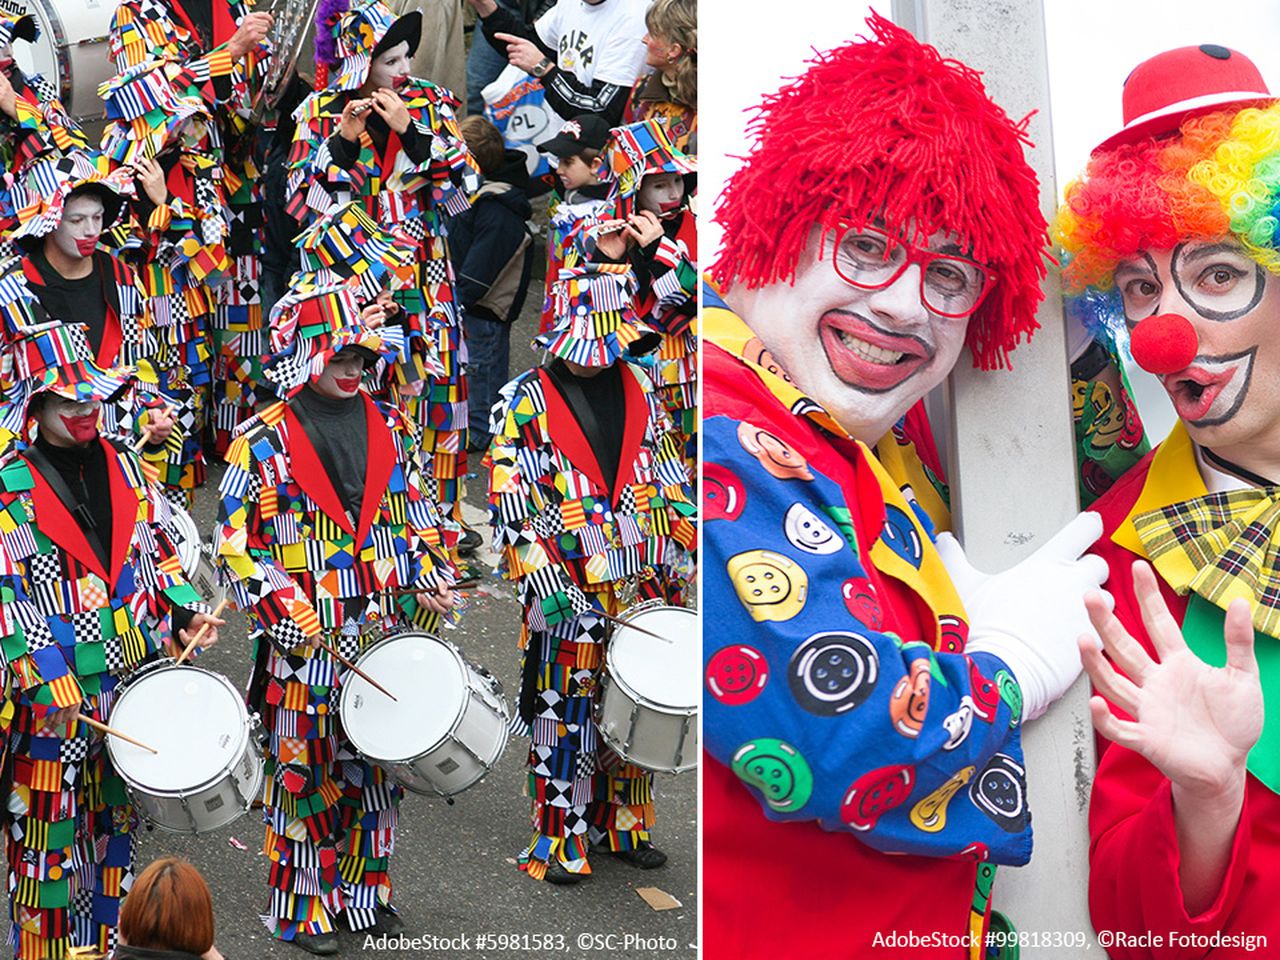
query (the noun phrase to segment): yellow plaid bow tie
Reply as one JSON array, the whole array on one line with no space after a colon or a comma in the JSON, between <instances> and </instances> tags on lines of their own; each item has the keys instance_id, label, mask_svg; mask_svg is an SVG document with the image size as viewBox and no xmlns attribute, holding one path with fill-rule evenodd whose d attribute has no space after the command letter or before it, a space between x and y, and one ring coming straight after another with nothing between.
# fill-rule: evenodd
<instances>
[{"instance_id":1,"label":"yellow plaid bow tie","mask_svg":"<svg viewBox=\"0 0 1280 960\"><path fill-rule=\"evenodd\" d=\"M1280 485L1215 493L1174 504L1136 516L1132 523L1154 568L1180 596L1192 591L1224 611L1237 596L1247 598L1253 606L1255 630L1273 637L1280 637Z\"/></svg>"}]
</instances>

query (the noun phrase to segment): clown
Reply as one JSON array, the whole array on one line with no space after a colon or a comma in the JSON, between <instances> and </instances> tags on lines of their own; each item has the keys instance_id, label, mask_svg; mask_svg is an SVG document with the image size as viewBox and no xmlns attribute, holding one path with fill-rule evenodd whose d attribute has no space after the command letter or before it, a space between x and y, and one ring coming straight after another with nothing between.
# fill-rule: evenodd
<instances>
[{"instance_id":1,"label":"clown","mask_svg":"<svg viewBox=\"0 0 1280 960\"><path fill-rule=\"evenodd\" d=\"M0 508L7 519L0 542L0 642L12 711L5 778L11 945L22 960L67 956L74 946L109 952L113 947L120 900L132 881L134 832L139 824L103 743L79 718L106 721L121 683L144 663L154 659L173 636L184 643L207 622L203 645L211 647L223 622L202 611L199 595L183 578L178 554L183 538L168 501L147 482L141 461L127 446L103 438L98 432L104 401L128 387L126 375L85 362L51 368L7 391L0 417L34 441L0 468Z\"/></svg>"},{"instance_id":2,"label":"clown","mask_svg":"<svg viewBox=\"0 0 1280 960\"><path fill-rule=\"evenodd\" d=\"M286 400L271 406L242 427L229 450L214 555L231 582L234 599L250 620L257 652L249 699L262 713L269 736L264 803L271 897L265 921L272 935L318 955L338 950L335 923L343 915L350 929L392 934L402 926L391 905L390 858L393 852L401 788L356 753L337 726L337 699L346 673L320 644L322 636L350 659L390 631L408 625L433 631L452 604L453 569L443 551L440 519L427 484L415 426L394 408L374 401L361 389L367 368L397 359L401 334L397 326L374 327L383 320L383 306L358 307L355 286L327 272L296 275L273 313L273 342L280 351L267 370Z\"/></svg>"},{"instance_id":3,"label":"clown","mask_svg":"<svg viewBox=\"0 0 1280 960\"><path fill-rule=\"evenodd\" d=\"M443 512L451 547L459 531L461 486L466 470L467 395L464 368L466 357L444 217L467 208L480 176L454 118L458 103L449 91L409 75L409 59L420 40L422 14L417 10L395 20L382 0L356 0L349 9L340 1L322 3L317 12L317 60L330 64L330 86L309 96L294 114L297 124L289 166L290 215L306 226L339 204L357 200L374 222L406 232L418 245L416 275L396 287L410 346L409 355L397 367L395 394L423 428L423 448L431 454L433 496Z\"/></svg>"},{"instance_id":4,"label":"clown","mask_svg":"<svg viewBox=\"0 0 1280 960\"><path fill-rule=\"evenodd\" d=\"M204 373L196 329L212 303L213 398L211 412L215 450L224 453L234 428L254 412L261 362L268 350L258 289L261 215L258 172L254 159L256 130L248 121L250 97L265 76L266 60L256 52L271 26L271 14L251 12L241 0L121 0L111 22L110 53L119 74L101 88L108 120L101 149L111 160L153 177L151 157L164 177L163 192L155 185L144 191L151 201L143 225L148 234L142 262L157 272L147 274L146 292L157 304L177 381L174 390L201 392ZM188 490L196 481L195 449L186 449L187 461L169 471Z\"/></svg>"},{"instance_id":5,"label":"clown","mask_svg":"<svg viewBox=\"0 0 1280 960\"><path fill-rule=\"evenodd\" d=\"M675 148L666 129L656 118L614 129L604 152L605 176L611 188L598 222L584 227L578 241L589 247L594 240L596 256L608 260L629 260L639 277L644 277L638 297L640 317L664 336L656 361L655 385L680 434L684 458L691 477L697 476L697 335L694 325L696 316L697 238L696 217L691 207L697 161Z\"/></svg>"},{"instance_id":6,"label":"clown","mask_svg":"<svg viewBox=\"0 0 1280 960\"><path fill-rule=\"evenodd\" d=\"M13 240L21 255L0 265L0 334L0 385L9 388L54 366L88 361L102 367L125 365L139 368L140 378L104 408L107 433L146 437L144 459L163 471L174 447L181 451L183 432L174 430L175 417L162 392L153 322L135 275L127 263L99 248L102 235L118 218L133 184L126 171L102 175L90 154L77 152L58 158L44 158L32 165L23 183L15 185L8 195L18 212L19 227ZM45 332L37 348L32 338Z\"/></svg>"},{"instance_id":7,"label":"clown","mask_svg":"<svg viewBox=\"0 0 1280 960\"><path fill-rule=\"evenodd\" d=\"M489 497L495 549L502 553L502 574L514 583L524 611L521 640L524 656L519 709L532 734L529 783L534 835L518 862L531 878L558 884L574 884L589 875L588 851L611 854L643 870L661 866L667 858L649 839L654 817L653 777L601 745L592 712L603 662L607 625L601 614L616 616L637 601L656 598L679 604L688 575L686 555L696 539L689 485L668 420L644 373L624 361L629 352L656 338L633 314L634 278L624 265L601 265L563 271L554 293L559 324L537 340L555 358L547 365L524 372L504 387L493 415Z\"/></svg>"},{"instance_id":8,"label":"clown","mask_svg":"<svg viewBox=\"0 0 1280 960\"><path fill-rule=\"evenodd\" d=\"M704 296L705 622L716 626L706 637L703 796L706 957L770 957L784 941L792 954L816 957L898 957L902 950L875 945L885 930L940 931L954 940L910 955L954 959L983 957L995 864L1027 862L1032 850L1020 732L1068 688L1081 669L1074 638L1088 625L1081 596L1102 580L1101 564L1078 556L1097 535L1097 517L1085 514L1018 566L992 577L973 571L949 535L946 493L919 400L945 379L967 345L980 368L998 367L1035 325L1045 239L1034 174L1024 159L1025 130L987 97L976 73L873 14L872 37L817 56L804 74L767 99L751 123L757 142L719 200L724 243Z\"/></svg>"},{"instance_id":9,"label":"clown","mask_svg":"<svg viewBox=\"0 0 1280 960\"><path fill-rule=\"evenodd\" d=\"M1097 691L1091 710L1103 749L1091 800L1090 906L1095 927L1131 933L1159 930L1175 935L1280 936L1272 905L1280 887L1270 861L1276 846L1265 827L1280 813L1280 702L1278 698L1280 618L1274 588L1280 469L1280 358L1274 330L1280 314L1280 247L1274 211L1280 190L1280 104L1270 96L1256 67L1242 54L1213 44L1169 50L1139 65L1127 79L1123 95L1124 128L1095 149L1083 176L1067 188L1056 229L1070 259L1063 284L1093 328L1108 339L1127 329L1134 360L1161 380L1179 418L1168 437L1095 503L1107 530L1094 549L1108 564L1116 611L1089 604L1110 659L1090 648L1084 662ZM1165 958L1184 953L1157 945L1112 952L1116 958ZM1223 945L1196 953L1212 959L1239 955Z\"/></svg>"}]
</instances>

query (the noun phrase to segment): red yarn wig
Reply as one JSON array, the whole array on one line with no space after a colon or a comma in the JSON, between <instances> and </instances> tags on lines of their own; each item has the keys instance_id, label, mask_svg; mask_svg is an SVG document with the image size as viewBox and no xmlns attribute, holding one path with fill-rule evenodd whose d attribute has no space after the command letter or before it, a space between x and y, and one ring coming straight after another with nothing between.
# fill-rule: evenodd
<instances>
[{"instance_id":1,"label":"red yarn wig","mask_svg":"<svg viewBox=\"0 0 1280 960\"><path fill-rule=\"evenodd\" d=\"M1029 116L1016 123L988 98L978 73L956 60L947 59L874 11L868 21L875 38L852 42L814 58L807 72L764 100L747 128L756 142L742 167L732 176L719 201L715 218L724 230L722 253L710 272L723 290L742 282L750 289L793 280L800 255L815 225L827 232L844 223L859 227L875 219L918 243L943 230L960 238L973 257L999 271L1000 279L970 323L966 341L982 370L1005 366L1013 346L1036 329L1035 311L1042 298L1039 282L1045 277L1046 223L1039 207L1038 180L1023 156Z\"/></svg>"}]
</instances>

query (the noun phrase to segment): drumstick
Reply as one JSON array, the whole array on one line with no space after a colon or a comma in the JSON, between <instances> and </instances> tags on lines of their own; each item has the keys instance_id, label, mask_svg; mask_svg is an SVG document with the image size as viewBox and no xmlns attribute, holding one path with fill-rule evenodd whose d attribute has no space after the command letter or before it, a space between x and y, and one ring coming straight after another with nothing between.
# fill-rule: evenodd
<instances>
[{"instance_id":1,"label":"drumstick","mask_svg":"<svg viewBox=\"0 0 1280 960\"><path fill-rule=\"evenodd\" d=\"M659 635L628 621L612 616L599 610L589 610L588 614L597 616L617 626L633 630L637 632L671 645L673 641L668 638Z\"/></svg>"},{"instance_id":2,"label":"drumstick","mask_svg":"<svg viewBox=\"0 0 1280 960\"><path fill-rule=\"evenodd\" d=\"M181 665L211 626L211 621L205 621L180 654L173 665ZM225 611L230 599L224 597L213 610L211 616L217 619Z\"/></svg>"},{"instance_id":3,"label":"drumstick","mask_svg":"<svg viewBox=\"0 0 1280 960\"><path fill-rule=\"evenodd\" d=\"M376 689L398 703L398 698L340 653L337 649L320 639L319 646L327 651L341 664L345 666Z\"/></svg>"},{"instance_id":4,"label":"drumstick","mask_svg":"<svg viewBox=\"0 0 1280 960\"><path fill-rule=\"evenodd\" d=\"M410 586L412 587L388 588L376 592L382 595L392 597L400 597L413 595L420 592L424 592L427 588L419 586ZM480 577L474 577L451 585L451 589L461 589L473 586L480 582Z\"/></svg>"},{"instance_id":5,"label":"drumstick","mask_svg":"<svg viewBox=\"0 0 1280 960\"><path fill-rule=\"evenodd\" d=\"M158 751L154 748L131 737L103 723L82 715L78 719L88 726L105 734L111 735L158 755Z\"/></svg>"},{"instance_id":6,"label":"drumstick","mask_svg":"<svg viewBox=\"0 0 1280 960\"><path fill-rule=\"evenodd\" d=\"M151 442L150 438L153 431L153 426L149 423L143 429L143 434L133 445L134 452L139 453ZM174 407L170 405L166 404L161 411L171 416L174 412Z\"/></svg>"}]
</instances>

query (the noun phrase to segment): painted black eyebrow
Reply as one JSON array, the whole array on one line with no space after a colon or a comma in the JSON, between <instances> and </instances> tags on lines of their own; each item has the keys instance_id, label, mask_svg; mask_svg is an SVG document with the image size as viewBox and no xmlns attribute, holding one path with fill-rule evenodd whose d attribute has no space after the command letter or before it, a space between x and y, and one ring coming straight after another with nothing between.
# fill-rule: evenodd
<instances>
[{"instance_id":1,"label":"painted black eyebrow","mask_svg":"<svg viewBox=\"0 0 1280 960\"><path fill-rule=\"evenodd\" d=\"M1219 253L1226 252L1234 253L1244 257L1248 256L1238 245L1223 241L1203 245L1183 254L1182 258L1184 262L1201 260Z\"/></svg>"},{"instance_id":2,"label":"painted black eyebrow","mask_svg":"<svg viewBox=\"0 0 1280 960\"><path fill-rule=\"evenodd\" d=\"M1143 252L1140 257L1146 264L1151 273L1158 276L1158 270L1154 261L1149 253ZM1118 273L1127 268L1136 268L1136 266L1132 261L1128 261L1117 266L1115 272Z\"/></svg>"}]
</instances>

